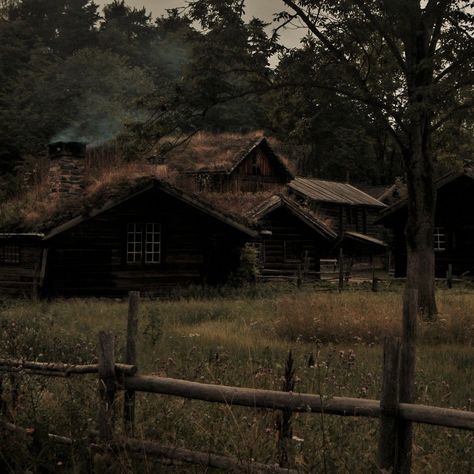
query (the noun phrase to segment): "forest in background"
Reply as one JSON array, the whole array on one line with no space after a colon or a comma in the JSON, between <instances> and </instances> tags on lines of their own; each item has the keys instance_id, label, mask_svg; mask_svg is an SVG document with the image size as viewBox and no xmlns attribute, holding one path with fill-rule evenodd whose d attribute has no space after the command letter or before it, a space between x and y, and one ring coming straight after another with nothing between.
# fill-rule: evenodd
<instances>
[{"instance_id":1,"label":"forest in background","mask_svg":"<svg viewBox=\"0 0 474 474\"><path fill-rule=\"evenodd\" d=\"M182 10L174 9L155 20L149 11L128 6L125 1L115 0L101 8L91 0L2 0L0 10L0 172L2 183L1 198L15 194L25 167L32 167L49 142L59 140L79 140L98 145L114 140L129 160L135 159L155 145L164 136L185 136L197 130L216 132L242 132L260 130L281 140L290 148L300 174L367 184L389 184L403 174L399 152L393 139L370 109L327 87L297 87L299 83L338 83L340 70L331 67L328 54L311 35L304 37L299 48L290 49L279 43L278 30L287 20L282 16L271 26L256 18L247 20L242 2L216 2L211 10L199 1ZM472 111L455 115L437 131L434 142L435 161L438 174L472 158L473 124ZM384 42L367 52L377 58L376 66L388 80L395 67ZM342 31L340 40L349 50L352 37Z\"/></svg>"}]
</instances>

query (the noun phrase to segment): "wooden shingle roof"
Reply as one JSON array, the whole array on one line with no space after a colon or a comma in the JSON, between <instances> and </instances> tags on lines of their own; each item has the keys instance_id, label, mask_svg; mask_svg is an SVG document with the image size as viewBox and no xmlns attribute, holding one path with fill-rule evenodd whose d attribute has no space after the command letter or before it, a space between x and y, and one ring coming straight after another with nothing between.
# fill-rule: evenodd
<instances>
[{"instance_id":1,"label":"wooden shingle roof","mask_svg":"<svg viewBox=\"0 0 474 474\"><path fill-rule=\"evenodd\" d=\"M249 213L247 215L250 220L258 221L268 214L282 207L288 210L292 214L311 228L328 239L334 239L338 236L329 226L316 216L310 210L303 207L291 199L289 199L280 194L270 197L267 201L263 202Z\"/></svg>"},{"instance_id":2,"label":"wooden shingle roof","mask_svg":"<svg viewBox=\"0 0 474 474\"><path fill-rule=\"evenodd\" d=\"M387 207L383 203L357 188L347 183L337 182L318 179L297 177L287 185L295 193L317 202L324 202L348 205L361 205L382 208Z\"/></svg>"}]
</instances>

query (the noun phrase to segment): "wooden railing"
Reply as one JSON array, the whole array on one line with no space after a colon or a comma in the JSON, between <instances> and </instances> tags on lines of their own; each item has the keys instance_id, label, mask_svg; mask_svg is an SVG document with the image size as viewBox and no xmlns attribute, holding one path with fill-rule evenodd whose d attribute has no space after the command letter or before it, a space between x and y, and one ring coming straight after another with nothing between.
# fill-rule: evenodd
<instances>
[{"instance_id":1,"label":"wooden railing","mask_svg":"<svg viewBox=\"0 0 474 474\"><path fill-rule=\"evenodd\" d=\"M400 434L405 432L407 423L419 423L474 431L474 412L399 402L401 359L401 345L398 338L385 338L382 392L381 400L340 397L326 398L317 394L298 393L209 384L149 375L138 375L136 366L138 322L138 292L131 292L129 304L126 359L127 364L120 364L115 361L114 335L110 332L100 332L98 339L98 364L86 365L76 365L0 359L0 372L20 373L25 372L34 375L67 377L73 375L98 374L99 396L98 432L91 433L90 444L93 450L107 452L118 448L133 453L143 453L176 460L224 469L229 471L291 473L297 472L285 467L241 460L216 454L166 446L153 441L146 441L134 438L135 428L135 402L136 392L154 393L235 406L311 414L316 413L341 416L379 418L378 461L379 468L391 472L407 472L406 461L409 456L407 444L400 441ZM126 437L116 435L115 425L117 405L116 396L118 390L125 390L123 418ZM5 430L27 435L27 431L11 423L3 415L1 424ZM48 440L61 444L74 444L74 439L49 433Z\"/></svg>"}]
</instances>

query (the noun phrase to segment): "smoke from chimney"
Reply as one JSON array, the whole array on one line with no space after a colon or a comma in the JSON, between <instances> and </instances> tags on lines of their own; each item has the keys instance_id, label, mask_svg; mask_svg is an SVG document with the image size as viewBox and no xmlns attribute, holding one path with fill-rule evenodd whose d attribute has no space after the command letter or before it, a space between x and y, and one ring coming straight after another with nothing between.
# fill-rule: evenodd
<instances>
[{"instance_id":1,"label":"smoke from chimney","mask_svg":"<svg viewBox=\"0 0 474 474\"><path fill-rule=\"evenodd\" d=\"M49 169L49 184L52 195L57 195L61 200L76 198L82 196L85 184L85 158L86 144L81 142L55 142L48 145L48 149L50 162Z\"/></svg>"}]
</instances>

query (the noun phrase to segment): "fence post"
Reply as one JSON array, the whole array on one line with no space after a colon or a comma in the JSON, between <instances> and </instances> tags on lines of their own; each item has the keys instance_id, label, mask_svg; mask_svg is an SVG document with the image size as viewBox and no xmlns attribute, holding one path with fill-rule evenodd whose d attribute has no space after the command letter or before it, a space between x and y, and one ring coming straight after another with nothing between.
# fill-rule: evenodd
<instances>
[{"instance_id":1,"label":"fence post","mask_svg":"<svg viewBox=\"0 0 474 474\"><path fill-rule=\"evenodd\" d=\"M113 333L104 331L100 331L98 341L99 398L100 399L98 419L99 429L99 435L102 440L109 441L112 439L115 419L114 414L114 402L116 389L114 337Z\"/></svg>"},{"instance_id":2,"label":"fence post","mask_svg":"<svg viewBox=\"0 0 474 474\"><path fill-rule=\"evenodd\" d=\"M339 273L338 290L340 293L343 289L344 285L344 256L342 246L339 250Z\"/></svg>"},{"instance_id":3,"label":"fence post","mask_svg":"<svg viewBox=\"0 0 474 474\"><path fill-rule=\"evenodd\" d=\"M284 467L289 467L290 463L290 454L289 450L290 444L289 442L292 437L292 422L291 424L292 413L291 409L282 409L276 420L278 439L277 445L279 462L279 466ZM295 375L294 361L292 352L290 349L285 365L284 380L282 386L282 390L288 392L293 392L295 387L296 380Z\"/></svg>"},{"instance_id":4,"label":"fence post","mask_svg":"<svg viewBox=\"0 0 474 474\"><path fill-rule=\"evenodd\" d=\"M4 378L4 374L0 374L0 415L6 415L7 411L6 400L5 401L3 397L4 387L3 382Z\"/></svg>"},{"instance_id":5,"label":"fence post","mask_svg":"<svg viewBox=\"0 0 474 474\"><path fill-rule=\"evenodd\" d=\"M298 264L297 269L297 288L300 289L301 289L303 281L302 266L301 264Z\"/></svg>"},{"instance_id":6,"label":"fence post","mask_svg":"<svg viewBox=\"0 0 474 474\"><path fill-rule=\"evenodd\" d=\"M414 403L415 399L415 367L416 345L416 329L418 313L418 291L415 289L407 288L404 293L403 300L403 317L402 340L400 370L399 393L399 401L403 403ZM411 472L412 446L412 422L400 419L398 425L398 446L397 457L395 465L395 472L403 474Z\"/></svg>"},{"instance_id":7,"label":"fence post","mask_svg":"<svg viewBox=\"0 0 474 474\"><path fill-rule=\"evenodd\" d=\"M129 296L128 318L127 325L127 338L125 364L136 365L137 361L137 346L138 324L139 305L140 295L139 291L130 291ZM134 436L135 405L135 392L132 390L125 390L124 397L124 408L123 412L124 418L124 427L127 435Z\"/></svg>"},{"instance_id":8,"label":"fence post","mask_svg":"<svg viewBox=\"0 0 474 474\"><path fill-rule=\"evenodd\" d=\"M452 289L453 283L452 278L453 280L452 268L452 264L448 264L447 274L446 278L447 286L448 289Z\"/></svg>"},{"instance_id":9,"label":"fence post","mask_svg":"<svg viewBox=\"0 0 474 474\"><path fill-rule=\"evenodd\" d=\"M375 266L373 259L373 256L372 258L372 290L373 292L377 292L378 290L378 279L376 275Z\"/></svg>"},{"instance_id":10,"label":"fence post","mask_svg":"<svg viewBox=\"0 0 474 474\"><path fill-rule=\"evenodd\" d=\"M380 404L381 411L380 426L378 448L378 467L385 472L393 472L396 458L397 449L398 423L399 381L400 359L400 342L399 338L393 337L385 337L384 342L383 369L382 390Z\"/></svg>"},{"instance_id":11,"label":"fence post","mask_svg":"<svg viewBox=\"0 0 474 474\"><path fill-rule=\"evenodd\" d=\"M19 387L19 382L18 378L15 374L11 373L10 375L9 373L10 387L10 391L11 407L12 411L15 411L17 406Z\"/></svg>"}]
</instances>

